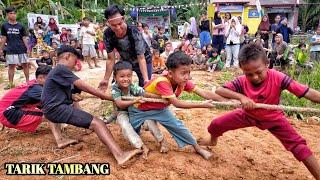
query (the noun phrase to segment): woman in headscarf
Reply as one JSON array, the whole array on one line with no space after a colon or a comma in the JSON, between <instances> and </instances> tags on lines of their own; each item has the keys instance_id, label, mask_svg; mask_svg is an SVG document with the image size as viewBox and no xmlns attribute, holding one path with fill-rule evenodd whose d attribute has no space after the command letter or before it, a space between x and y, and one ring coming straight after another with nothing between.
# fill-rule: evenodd
<instances>
[{"instance_id":1,"label":"woman in headscarf","mask_svg":"<svg viewBox=\"0 0 320 180\"><path fill-rule=\"evenodd\" d=\"M189 32L190 34L190 24L187 22L185 22L183 28L183 30L180 35L182 38L187 40L188 38L187 39Z\"/></svg>"},{"instance_id":2,"label":"woman in headscarf","mask_svg":"<svg viewBox=\"0 0 320 180\"><path fill-rule=\"evenodd\" d=\"M38 25L38 26L41 30L45 30L46 26L41 17L39 16L38 15L37 20L34 25Z\"/></svg>"},{"instance_id":3,"label":"woman in headscarf","mask_svg":"<svg viewBox=\"0 0 320 180\"><path fill-rule=\"evenodd\" d=\"M261 39L265 40L264 41L264 43L263 47L268 49L269 47L268 41L269 41L270 24L269 19L267 15L264 15L262 18L262 19L258 27L258 32L260 35Z\"/></svg>"},{"instance_id":4,"label":"woman in headscarf","mask_svg":"<svg viewBox=\"0 0 320 180\"><path fill-rule=\"evenodd\" d=\"M212 23L213 33L213 38L212 43L213 47L217 49L219 54L220 54L221 50L224 49L224 31L225 25L224 27L224 22L221 17L219 11L216 11L214 15L214 19Z\"/></svg>"},{"instance_id":5,"label":"woman in headscarf","mask_svg":"<svg viewBox=\"0 0 320 180\"><path fill-rule=\"evenodd\" d=\"M240 48L240 37L242 29L242 27L240 23L239 22L237 17L232 17L230 21L230 23L226 28L226 33L225 35L227 39L226 40L226 49L227 55L226 64L226 68L232 67L231 66L231 62L233 58L233 65L234 67L238 67L239 64L238 57L239 52Z\"/></svg>"},{"instance_id":6,"label":"woman in headscarf","mask_svg":"<svg viewBox=\"0 0 320 180\"><path fill-rule=\"evenodd\" d=\"M288 19L285 17L284 17L280 24L279 29L278 27L277 33L281 33L283 37L283 40L288 43L290 43L290 35L294 34L293 33L293 31L288 25Z\"/></svg>"},{"instance_id":7,"label":"woman in headscarf","mask_svg":"<svg viewBox=\"0 0 320 180\"><path fill-rule=\"evenodd\" d=\"M198 36L198 32L196 20L194 17L191 17L189 21L190 21L190 35L191 33L193 37L190 36L189 39L193 39L191 38L196 37Z\"/></svg>"},{"instance_id":8,"label":"woman in headscarf","mask_svg":"<svg viewBox=\"0 0 320 180\"><path fill-rule=\"evenodd\" d=\"M58 29L58 27L54 18L50 18L49 21L48 27L49 27L51 31L52 29L52 31L56 29Z\"/></svg>"},{"instance_id":9,"label":"woman in headscarf","mask_svg":"<svg viewBox=\"0 0 320 180\"><path fill-rule=\"evenodd\" d=\"M280 63L281 67L284 67L289 63L288 58L289 48L287 44L283 39L283 38L282 34L278 33L275 37L275 42L273 51L270 56L270 63L269 68L273 68L274 63L276 62Z\"/></svg>"}]
</instances>

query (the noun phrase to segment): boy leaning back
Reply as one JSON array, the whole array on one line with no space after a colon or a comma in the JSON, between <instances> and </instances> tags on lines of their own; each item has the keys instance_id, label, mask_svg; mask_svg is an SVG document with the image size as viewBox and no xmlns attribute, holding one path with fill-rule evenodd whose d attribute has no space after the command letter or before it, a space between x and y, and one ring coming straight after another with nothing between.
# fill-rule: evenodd
<instances>
[{"instance_id":1,"label":"boy leaning back","mask_svg":"<svg viewBox=\"0 0 320 180\"><path fill-rule=\"evenodd\" d=\"M144 144L140 137L135 131L131 125L129 121L128 111L128 107L142 101L141 100L142 96L153 98L158 98L159 96L144 92L144 89L136 84L132 83L133 68L130 62L124 61L118 61L114 66L114 71L113 73L115 81L112 85L112 96L115 102L116 107L117 111L117 124L119 124L122 130L124 137L129 140L130 144L132 144L135 148L143 150L143 157L147 160L147 155L149 151L148 147ZM155 122L156 121L148 120L145 122L152 134L155 138L161 145L160 152L167 153L167 143L163 135ZM121 96L134 96L139 97L137 100L127 101L121 99Z\"/></svg>"},{"instance_id":2,"label":"boy leaning back","mask_svg":"<svg viewBox=\"0 0 320 180\"><path fill-rule=\"evenodd\" d=\"M305 98L318 103L320 102L320 93L317 91L295 81L288 76L282 73L272 69L268 69L268 61L265 52L261 46L254 44L250 44L243 47L239 54L239 64L244 74L220 88L216 90L217 94L227 98L239 100L244 108L235 110L227 114L217 118L212 121L208 128L211 138L198 140L200 145L217 145L217 138L227 131L248 127L255 126L262 130L266 129L274 135L283 145L289 152L290 150L297 160L302 161L314 177L318 180L320 180L320 167L315 157L307 145L306 141L300 136L290 124L285 116L283 111L279 110L255 109L255 103L272 104L279 104L282 91L286 89L293 94L300 98L304 97Z\"/></svg>"},{"instance_id":3,"label":"boy leaning back","mask_svg":"<svg viewBox=\"0 0 320 180\"><path fill-rule=\"evenodd\" d=\"M74 87L105 100L112 100L111 96L95 89L87 84L72 73L72 70L75 66L78 58L82 58L78 51L70 46L62 45L58 50L58 64L48 75L44 87L42 95L42 109L46 118L53 123L64 123L73 125L77 127L88 128L93 130L101 141L107 146L115 158L118 164L122 164L135 155L142 152L139 150L135 150L127 152L122 151L114 139L110 131L108 130L103 121L82 110L72 107L73 102L71 92Z\"/></svg>"},{"instance_id":4,"label":"boy leaning back","mask_svg":"<svg viewBox=\"0 0 320 180\"><path fill-rule=\"evenodd\" d=\"M183 91L193 92L207 99L219 100L220 101L225 99L210 91L203 90L195 86L190 80L191 65L192 61L190 57L181 51L177 51L168 56L166 64L168 70L167 74L155 78L149 81L145 86L145 92L158 95L165 99L167 99L169 103L154 103L150 102L142 103L136 106L129 106L129 116L131 125L136 131L140 131L141 125L147 120L152 120L156 121L165 127L173 137L181 149L187 145L192 145L196 152L201 155L205 159L212 157L212 153L200 147L191 133L185 126L182 121L176 118L168 108L170 104L171 104L179 108L210 108L215 107L208 101L201 103L191 103L179 100L178 98Z\"/></svg>"}]
</instances>

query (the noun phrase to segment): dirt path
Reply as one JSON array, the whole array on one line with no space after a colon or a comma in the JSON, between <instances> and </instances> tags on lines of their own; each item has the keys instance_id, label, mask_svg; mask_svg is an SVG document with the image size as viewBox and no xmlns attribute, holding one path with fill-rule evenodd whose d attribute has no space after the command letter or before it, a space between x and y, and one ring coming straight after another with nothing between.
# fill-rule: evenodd
<instances>
[{"instance_id":1,"label":"dirt path","mask_svg":"<svg viewBox=\"0 0 320 180\"><path fill-rule=\"evenodd\" d=\"M25 177L12 177L4 176L5 172L3 163L8 162L49 162L76 155L80 155L75 157L61 162L62 163L73 162L85 163L104 162L109 162L111 167L111 176L96 176L95 179L300 179L313 179L302 163L296 161L292 154L286 151L279 141L267 131L262 131L256 128L250 128L227 132L220 138L217 146L212 149L218 159L207 161L203 159L193 151L190 147L180 150L165 129L161 128L169 142L170 151L166 154L162 154L158 152L159 148L151 135L148 131L142 131L142 138L145 143L151 150L148 161L137 157L129 163L130 167L124 168L117 166L115 161L111 154L97 138L94 134L87 135L83 129L68 126L66 130L66 134L71 137L75 137L81 140L81 143L61 150L57 149L53 138L48 127L48 123L44 122L40 126L37 133L33 134L22 133L12 129L6 129L0 133L0 179L25 179ZM180 110L175 110L178 116L182 118L195 137L207 136L206 128L214 117L224 114L227 111L202 109ZM307 141L317 158L320 160L320 126L306 123L292 119L290 121L295 128ZM82 108L98 116L111 107L111 103L101 101L97 99L88 99L81 102ZM213 84L217 84L214 80L222 74L220 73L212 74L197 71L192 73L193 81L210 90ZM97 69L88 71L79 75L92 85L96 86L103 76L103 69ZM112 123L109 127L116 140L124 150L128 150L132 149L128 142L124 139L118 126ZM79 176L64 176L58 178L65 179L78 179ZM33 177L31 178L44 179L56 179L56 176L48 177ZM93 177L81 177L81 178L88 179Z\"/></svg>"}]
</instances>

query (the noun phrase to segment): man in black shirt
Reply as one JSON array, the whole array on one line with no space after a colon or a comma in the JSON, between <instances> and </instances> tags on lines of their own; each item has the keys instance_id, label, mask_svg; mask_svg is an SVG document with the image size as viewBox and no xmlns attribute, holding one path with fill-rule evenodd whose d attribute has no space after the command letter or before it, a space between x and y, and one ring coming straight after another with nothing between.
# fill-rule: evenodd
<instances>
[{"instance_id":1,"label":"man in black shirt","mask_svg":"<svg viewBox=\"0 0 320 180\"><path fill-rule=\"evenodd\" d=\"M136 27L127 24L124 19L124 10L116 5L110 5L105 11L105 17L107 21L110 28L106 29L104 33L104 41L105 45L108 55L108 59L106 65L106 70L104 80L100 82L99 87L102 90L106 90L108 86L108 82L112 73L113 67L115 63L115 53L114 49L117 49L120 55L120 60L129 61L133 66L133 70L136 72L139 79L139 85L142 86L151 78L152 72L152 58L149 46L145 41L142 35Z\"/></svg>"},{"instance_id":2,"label":"man in black shirt","mask_svg":"<svg viewBox=\"0 0 320 180\"><path fill-rule=\"evenodd\" d=\"M204 46L205 46L209 44L211 44L211 40L210 27L210 23L207 17L207 15L205 12L201 17L199 26L200 30L201 31L199 37L200 35L200 44L202 49L203 47Z\"/></svg>"},{"instance_id":3,"label":"man in black shirt","mask_svg":"<svg viewBox=\"0 0 320 180\"><path fill-rule=\"evenodd\" d=\"M1 32L3 39L1 42L0 47L0 55L4 55L3 54L4 47L6 42L7 44L5 48L6 52L6 61L9 67L8 72L9 79L9 83L7 87L5 87L5 89L9 89L15 86L13 82L15 69L16 65L22 64L23 69L26 79L27 83L29 80L29 70L27 52L27 35L25 29L21 24L16 21L16 13L14 8L10 7L9 7L4 10L7 14L7 19L8 21L3 24L1 28Z\"/></svg>"}]
</instances>

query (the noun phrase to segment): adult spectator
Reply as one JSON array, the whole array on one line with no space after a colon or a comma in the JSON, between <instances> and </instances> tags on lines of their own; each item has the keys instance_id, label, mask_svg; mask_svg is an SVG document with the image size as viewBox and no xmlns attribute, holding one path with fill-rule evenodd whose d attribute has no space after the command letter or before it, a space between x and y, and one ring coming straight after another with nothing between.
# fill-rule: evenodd
<instances>
[{"instance_id":1,"label":"adult spectator","mask_svg":"<svg viewBox=\"0 0 320 180\"><path fill-rule=\"evenodd\" d=\"M83 55L85 60L88 64L90 69L92 69L93 68L92 63L91 61L93 60L95 67L100 67L97 62L97 53L95 47L95 39L96 33L94 28L93 25L91 25L90 19L86 17L84 17L82 22L83 26L81 28L80 32L80 36L82 48L82 55Z\"/></svg>"},{"instance_id":2,"label":"adult spectator","mask_svg":"<svg viewBox=\"0 0 320 180\"><path fill-rule=\"evenodd\" d=\"M207 15L208 14L204 13L201 15L200 24L199 22L200 34L200 44L201 48L202 48L207 45L211 43L210 25L210 23L207 17Z\"/></svg>"},{"instance_id":3,"label":"adult spectator","mask_svg":"<svg viewBox=\"0 0 320 180\"><path fill-rule=\"evenodd\" d=\"M318 26L316 30L316 34L311 37L310 42L311 47L310 48L310 56L311 60L318 62L320 62L320 26Z\"/></svg>"},{"instance_id":4,"label":"adult spectator","mask_svg":"<svg viewBox=\"0 0 320 180\"><path fill-rule=\"evenodd\" d=\"M288 22L287 18L283 18L282 22L281 20L281 25L279 27L277 31L277 33L281 33L283 37L283 41L287 42L285 43L290 43L290 35L294 34L293 33L293 30L289 27L288 26Z\"/></svg>"},{"instance_id":5,"label":"adult spectator","mask_svg":"<svg viewBox=\"0 0 320 180\"><path fill-rule=\"evenodd\" d=\"M180 37L187 40L188 39L187 36L190 32L190 24L187 22L185 22L183 26L183 30L180 34Z\"/></svg>"},{"instance_id":6,"label":"adult spectator","mask_svg":"<svg viewBox=\"0 0 320 180\"><path fill-rule=\"evenodd\" d=\"M226 42L226 49L227 55L226 64L226 68L232 67L231 66L231 62L233 59L233 66L238 67L238 55L240 48L240 39L241 31L242 27L237 18L238 17L232 17L231 22L230 20L230 25L225 28L227 28L226 33L225 35L227 39Z\"/></svg>"},{"instance_id":7,"label":"adult spectator","mask_svg":"<svg viewBox=\"0 0 320 180\"><path fill-rule=\"evenodd\" d=\"M38 15L37 20L34 24L34 25L38 25L39 28L44 31L46 28L46 24L45 24L40 16L39 17Z\"/></svg>"},{"instance_id":8,"label":"adult spectator","mask_svg":"<svg viewBox=\"0 0 320 180\"><path fill-rule=\"evenodd\" d=\"M198 32L196 19L193 17L191 17L189 21L190 21L190 32L188 36L189 41L190 40L194 38L194 37L198 37Z\"/></svg>"},{"instance_id":9,"label":"adult spectator","mask_svg":"<svg viewBox=\"0 0 320 180\"><path fill-rule=\"evenodd\" d=\"M221 18L220 13L219 11L216 11L214 15L214 19L212 23L213 31L213 37L212 44L215 49L217 49L219 54L220 54L221 50L224 49L224 27L225 29L224 23Z\"/></svg>"},{"instance_id":10,"label":"adult spectator","mask_svg":"<svg viewBox=\"0 0 320 180\"><path fill-rule=\"evenodd\" d=\"M278 15L276 15L275 19L275 23L271 25L271 32L273 36L272 39L272 48L274 48L275 38L275 37L277 33L277 31L281 24L280 25L281 17L278 13Z\"/></svg>"},{"instance_id":11,"label":"adult spectator","mask_svg":"<svg viewBox=\"0 0 320 180\"><path fill-rule=\"evenodd\" d=\"M231 19L232 16L230 12L226 12L224 18L224 20L225 26L229 26Z\"/></svg>"},{"instance_id":12,"label":"adult spectator","mask_svg":"<svg viewBox=\"0 0 320 180\"><path fill-rule=\"evenodd\" d=\"M141 22L137 22L136 25L139 31L139 32L143 33L143 26Z\"/></svg>"},{"instance_id":13,"label":"adult spectator","mask_svg":"<svg viewBox=\"0 0 320 180\"><path fill-rule=\"evenodd\" d=\"M49 21L48 26L51 30L58 29L57 23L56 22L54 18L50 18Z\"/></svg>"},{"instance_id":14,"label":"adult spectator","mask_svg":"<svg viewBox=\"0 0 320 180\"><path fill-rule=\"evenodd\" d=\"M138 31L137 27L129 25L125 22L124 17L125 13L124 10L116 5L110 5L105 11L105 17L107 21L110 28L106 29L104 33L104 40L106 48L108 55L108 59L106 65L106 70L104 78L99 84L99 88L103 90L107 90L109 80L112 73L113 67L115 63L115 48L119 52L120 60L128 61L133 65L133 69L136 73L139 79L139 85L142 86L151 79L152 71L152 57L149 46L144 40L142 34Z\"/></svg>"},{"instance_id":15,"label":"adult spectator","mask_svg":"<svg viewBox=\"0 0 320 180\"><path fill-rule=\"evenodd\" d=\"M269 19L267 15L264 15L262 18L260 23L258 27L258 32L256 33L259 33L261 38L264 42L263 47L268 49L269 47L269 43L268 45L269 38L270 24Z\"/></svg>"},{"instance_id":16,"label":"adult spectator","mask_svg":"<svg viewBox=\"0 0 320 180\"><path fill-rule=\"evenodd\" d=\"M1 28L2 40L0 46L0 55L4 55L3 54L4 47L6 52L6 62L9 67L8 70L9 84L4 89L10 89L15 86L13 82L15 69L17 65L21 64L26 78L27 83L29 80L29 70L27 52L28 43L26 30L21 24L16 21L16 10L12 7L7 7L5 10L7 17L7 22L3 23ZM5 43L7 44L5 47Z\"/></svg>"}]
</instances>

